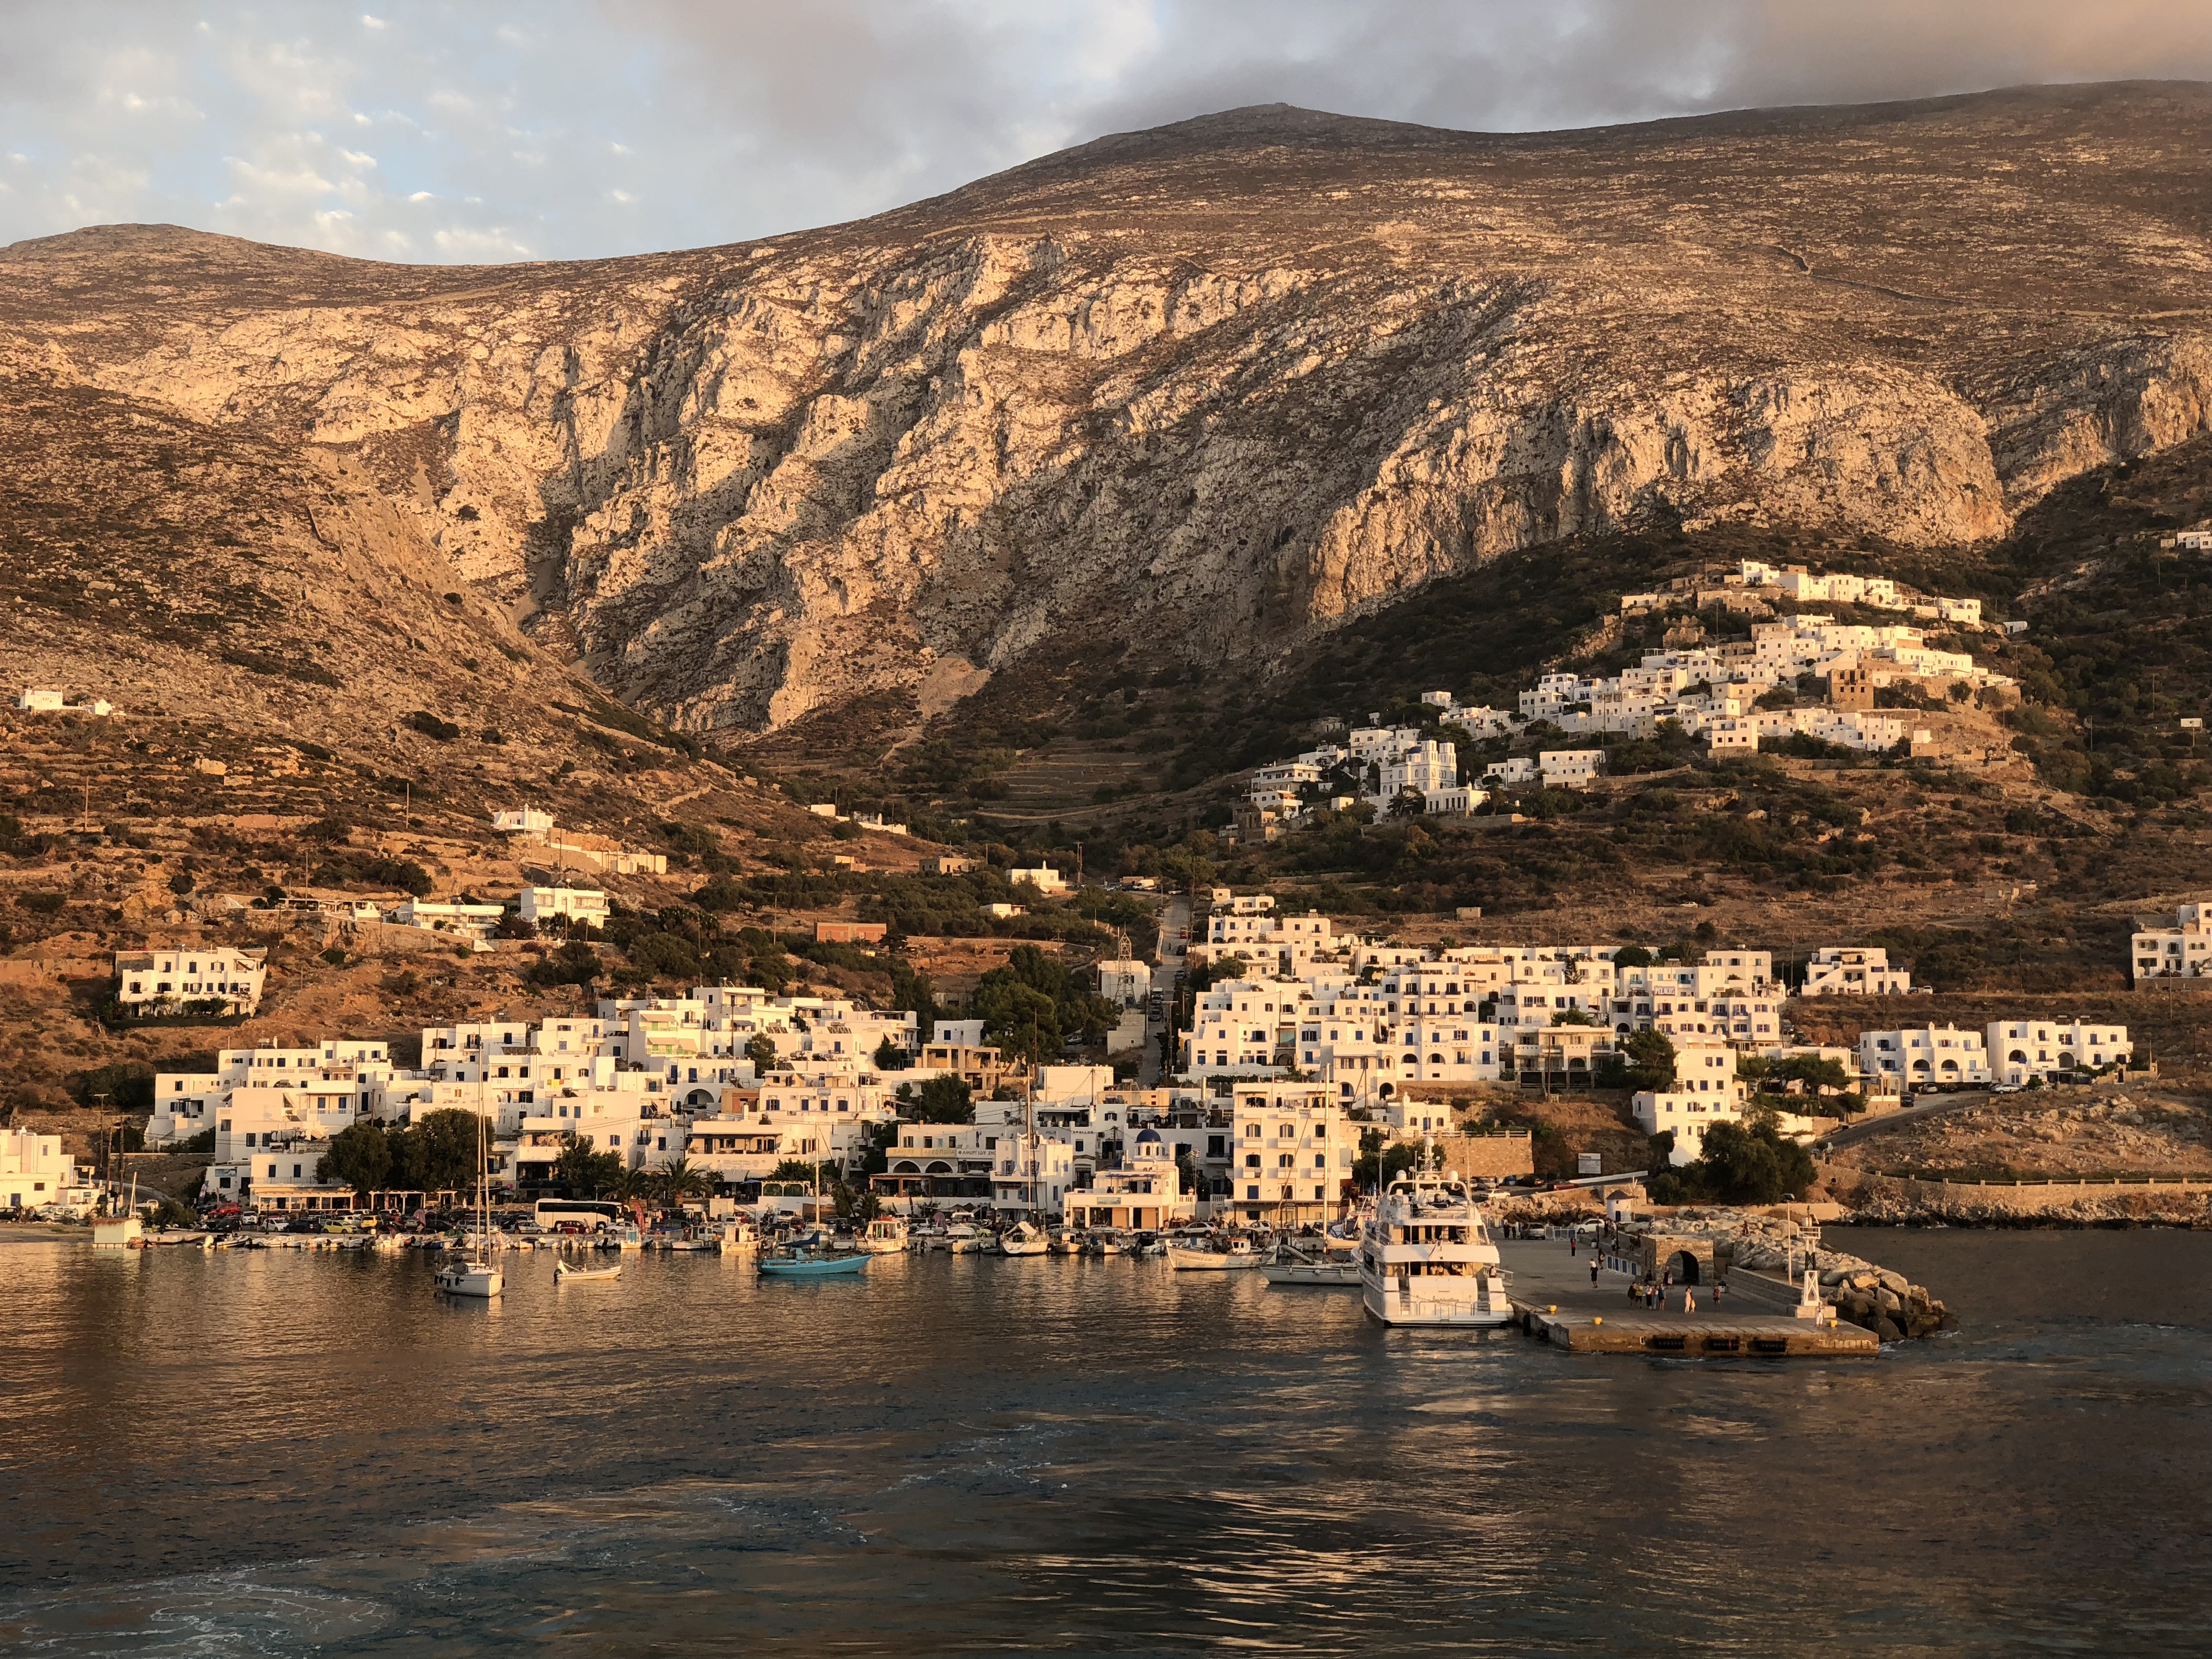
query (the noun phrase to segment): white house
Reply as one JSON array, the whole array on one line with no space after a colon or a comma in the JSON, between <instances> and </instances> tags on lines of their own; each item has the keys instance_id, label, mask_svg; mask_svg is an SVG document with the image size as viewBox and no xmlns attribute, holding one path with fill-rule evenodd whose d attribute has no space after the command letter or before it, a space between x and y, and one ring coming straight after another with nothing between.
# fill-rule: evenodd
<instances>
[{"instance_id":1,"label":"white house","mask_svg":"<svg viewBox=\"0 0 2212 1659\"><path fill-rule=\"evenodd\" d=\"M1031 867L1015 867L1008 869L1007 878L1012 884L1027 883L1035 886L1042 895L1065 891L1066 884L1059 871L1048 865Z\"/></svg>"},{"instance_id":2,"label":"white house","mask_svg":"<svg viewBox=\"0 0 2212 1659\"><path fill-rule=\"evenodd\" d=\"M1060 1195L1064 1218L1069 1226L1155 1231L1190 1217L1195 1209L1195 1195L1182 1194L1173 1148L1155 1127L1139 1129L1122 1164L1097 1168L1088 1188L1069 1188Z\"/></svg>"},{"instance_id":3,"label":"white house","mask_svg":"<svg viewBox=\"0 0 2212 1659\"><path fill-rule=\"evenodd\" d=\"M550 833L555 823L554 815L539 809L524 807L501 810L495 813L493 821L495 832L542 836Z\"/></svg>"},{"instance_id":4,"label":"white house","mask_svg":"<svg viewBox=\"0 0 2212 1659\"><path fill-rule=\"evenodd\" d=\"M391 924L458 934L475 940L485 939L505 915L504 905L454 902L437 902L411 898L386 913L383 920Z\"/></svg>"},{"instance_id":5,"label":"white house","mask_svg":"<svg viewBox=\"0 0 2212 1659\"><path fill-rule=\"evenodd\" d=\"M2131 1051L2126 1026L2086 1024L2077 1019L2070 1022L2025 1020L1991 1022L1986 1030L1990 1069L1997 1080L2008 1084L2023 1084L2075 1069L2094 1070L2125 1060Z\"/></svg>"},{"instance_id":6,"label":"white house","mask_svg":"<svg viewBox=\"0 0 2212 1659\"><path fill-rule=\"evenodd\" d=\"M258 1010L266 978L265 950L222 946L202 949L155 949L117 954L118 1000L129 1011L143 1013L174 1012L192 1003L216 1003L223 1014L251 1015Z\"/></svg>"},{"instance_id":7,"label":"white house","mask_svg":"<svg viewBox=\"0 0 2212 1659\"><path fill-rule=\"evenodd\" d=\"M1923 1027L1862 1033L1859 1042L1859 1069L1868 1078L1905 1089L1926 1085L1986 1084L1991 1079L1984 1033L1932 1024Z\"/></svg>"},{"instance_id":8,"label":"white house","mask_svg":"<svg viewBox=\"0 0 2212 1659\"><path fill-rule=\"evenodd\" d=\"M598 927L605 925L611 909L609 897L603 890L563 887L528 887L521 890L517 905L521 919L536 922L562 915Z\"/></svg>"},{"instance_id":9,"label":"white house","mask_svg":"<svg viewBox=\"0 0 2212 1659\"><path fill-rule=\"evenodd\" d=\"M2148 982L2175 980L2196 980L2212 976L2212 902L2192 902L2179 906L2172 927L2160 927L2140 920L2132 938L2130 957L2132 977L2138 989Z\"/></svg>"},{"instance_id":10,"label":"white house","mask_svg":"<svg viewBox=\"0 0 2212 1659\"><path fill-rule=\"evenodd\" d=\"M1605 753L1602 750L1542 750L1539 758L1540 775L1546 787L1578 789L1588 787L1601 774Z\"/></svg>"},{"instance_id":11,"label":"white house","mask_svg":"<svg viewBox=\"0 0 2212 1659\"><path fill-rule=\"evenodd\" d=\"M1879 947L1821 947L1810 956L1800 994L1807 996L1850 995L1887 996L1909 994L1911 988L1910 968L1887 964L1886 948Z\"/></svg>"},{"instance_id":12,"label":"white house","mask_svg":"<svg viewBox=\"0 0 2212 1659\"><path fill-rule=\"evenodd\" d=\"M1691 1163L1702 1154L1704 1133L1715 1123L1741 1121L1748 1096L1748 1084L1736 1076L1735 1052L1725 1042L1690 1040L1677 1043L1674 1081L1666 1090L1640 1091L1632 1097L1632 1111L1649 1135L1672 1132L1674 1137L1669 1162L1678 1166Z\"/></svg>"},{"instance_id":13,"label":"white house","mask_svg":"<svg viewBox=\"0 0 2212 1659\"><path fill-rule=\"evenodd\" d=\"M0 1211L29 1211L50 1205L81 1205L89 1200L89 1193L79 1193L75 1158L62 1151L62 1137L25 1130L0 1131Z\"/></svg>"}]
</instances>

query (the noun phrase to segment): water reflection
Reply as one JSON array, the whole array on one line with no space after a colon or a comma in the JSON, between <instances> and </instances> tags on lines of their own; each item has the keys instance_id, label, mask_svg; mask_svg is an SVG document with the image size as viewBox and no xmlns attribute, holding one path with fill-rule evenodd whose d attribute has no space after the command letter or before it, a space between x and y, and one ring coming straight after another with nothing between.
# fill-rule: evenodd
<instances>
[{"instance_id":1,"label":"water reflection","mask_svg":"<svg viewBox=\"0 0 2212 1659\"><path fill-rule=\"evenodd\" d=\"M2212 1284L2212 1237L2046 1234L2031 1257L1958 1233L1879 1239L1882 1255L1969 1311L1966 1334L1858 1363L1576 1360L1503 1334L1382 1331L1352 1297L1120 1260L886 1257L860 1283L768 1281L719 1258L646 1256L613 1282L556 1286L550 1255L508 1258L508 1295L489 1306L434 1297L423 1260L274 1252L103 1254L61 1246L0 1246L0 1492L17 1524L0 1564L0 1651L63 1654L494 1652L559 1641L579 1651L1174 1652L1234 1648L1313 1653L2005 1652L2050 1645L2195 1652L2212 1583L2197 1543L2212 1449L2212 1340L2177 1275ZM2070 1277L2096 1289L2094 1317L2054 1312ZM2157 1321L2125 1318L2130 1282Z\"/></svg>"}]
</instances>

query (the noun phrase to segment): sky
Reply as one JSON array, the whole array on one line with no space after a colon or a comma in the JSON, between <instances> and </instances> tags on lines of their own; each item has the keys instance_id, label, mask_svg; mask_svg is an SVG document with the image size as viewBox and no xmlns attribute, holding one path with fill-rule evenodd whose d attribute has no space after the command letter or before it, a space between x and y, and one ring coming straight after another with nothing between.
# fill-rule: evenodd
<instances>
[{"instance_id":1,"label":"sky","mask_svg":"<svg viewBox=\"0 0 2212 1659\"><path fill-rule=\"evenodd\" d=\"M0 244L101 222L163 222L379 259L441 264L589 257L726 243L862 216L1096 137L1249 104L1281 101L1346 113L1493 131L1575 127L1745 106L1907 98L2031 82L2137 78L2212 79L2212 0L538 0L527 5L394 0L347 5L305 0L11 0L0 46Z\"/></svg>"}]
</instances>

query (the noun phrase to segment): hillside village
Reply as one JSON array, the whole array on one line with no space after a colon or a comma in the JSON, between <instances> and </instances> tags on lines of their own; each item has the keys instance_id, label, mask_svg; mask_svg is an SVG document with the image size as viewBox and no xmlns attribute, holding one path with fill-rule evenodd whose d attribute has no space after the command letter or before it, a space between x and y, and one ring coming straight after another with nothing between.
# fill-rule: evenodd
<instances>
[{"instance_id":1,"label":"hillside village","mask_svg":"<svg viewBox=\"0 0 2212 1659\"><path fill-rule=\"evenodd\" d=\"M2027 624L1984 623L1980 599L1917 595L1888 578L1808 572L1747 559L1717 582L1684 576L1663 591L1622 595L1622 616L1682 615L1665 648L1612 674L1547 673L1519 694L1516 710L1462 704L1447 690L1424 693L1434 726L1460 731L1485 757L1463 763L1455 744L1412 726L1353 726L1342 744L1328 744L1255 770L1236 823L1238 835L1261 839L1312 823L1311 809L1364 806L1404 815L1469 816L1514 788L1584 789L1607 769L1605 749L1563 745L1599 734L1647 740L1668 727L1717 755L1773 750L1817 756L1827 748L1871 754L1932 753L1935 735L1911 714L1875 712L1885 699L2003 708L2017 702L2016 682L1978 664L1971 653L1933 645L1929 623L1957 632L2019 633ZM1807 610L1777 617L1777 605L1840 605L1911 616L1912 623L1850 622ZM1748 619L1748 638L1708 644L1698 615Z\"/></svg>"},{"instance_id":2,"label":"hillside village","mask_svg":"<svg viewBox=\"0 0 2212 1659\"><path fill-rule=\"evenodd\" d=\"M514 1199L676 1181L683 1191L776 1203L841 1185L895 1212L979 1206L1118 1227L1220 1218L1302 1224L1338 1213L1362 1154L1444 1139L1468 1172L1502 1180L1535 1175L1534 1129L1519 1102L1603 1095L1620 1101L1622 1128L1577 1161L1591 1178L1695 1166L1717 1125L1758 1125L1803 1144L1949 1091L2018 1092L2146 1072L2126 1024L2011 1012L1978 1025L1866 1023L1849 1042L1808 1041L1799 1029L1808 1005L1889 1006L1916 994L1909 968L1877 946L1824 946L1784 975L1770 950L1607 945L1412 945L1224 888L1164 902L1138 882L1128 890L1158 908L1159 945L1151 963L1120 951L1068 970L1029 947L1058 994L1096 999L1093 1057L1038 1037L986 995L975 1017L949 1018L926 989L917 1007L875 1007L867 998L714 983L672 995L601 996L567 1012L424 1026L417 1044L338 1036L221 1048L204 1071L156 1071L141 1133L149 1152L196 1154L189 1196L275 1215L437 1202L438 1194L372 1187L343 1150L362 1125L400 1133L450 1111L487 1120L494 1182ZM268 989L264 955L209 942L115 954L119 1018L252 1015ZM465 953L537 936L586 945L622 908L602 890L556 885L402 922L449 934ZM59 1135L19 1123L0 1152L0 1208L57 1214L97 1195ZM2195 902L2134 935L2129 968L2140 988L2212 987L2212 904ZM1018 872L1041 907L1065 884L1049 866Z\"/></svg>"}]
</instances>

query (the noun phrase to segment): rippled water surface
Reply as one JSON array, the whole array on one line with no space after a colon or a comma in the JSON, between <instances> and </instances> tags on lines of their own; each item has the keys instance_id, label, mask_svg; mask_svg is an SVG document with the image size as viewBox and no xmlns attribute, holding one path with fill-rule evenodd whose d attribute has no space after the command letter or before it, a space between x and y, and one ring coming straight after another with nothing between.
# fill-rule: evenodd
<instances>
[{"instance_id":1,"label":"rippled water surface","mask_svg":"<svg viewBox=\"0 0 2212 1659\"><path fill-rule=\"evenodd\" d=\"M270 1252L99 1254L76 1243L0 1243L0 1651L11 1655L979 1653L1966 1654L2205 1653L2212 1632L2212 1234L1878 1232L1840 1237L1930 1286L1966 1316L1960 1334L1851 1362L1665 1361L1557 1354L1511 1334L1386 1332L1364 1322L1355 1294L1268 1290L1253 1275L1179 1275L1128 1260L886 1258L859 1284L761 1282L741 1263L709 1257L635 1258L619 1282L556 1286L547 1255L509 1257L507 1296L490 1307L435 1298L425 1260Z\"/></svg>"}]
</instances>

